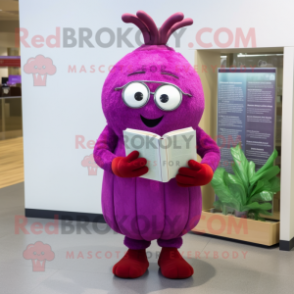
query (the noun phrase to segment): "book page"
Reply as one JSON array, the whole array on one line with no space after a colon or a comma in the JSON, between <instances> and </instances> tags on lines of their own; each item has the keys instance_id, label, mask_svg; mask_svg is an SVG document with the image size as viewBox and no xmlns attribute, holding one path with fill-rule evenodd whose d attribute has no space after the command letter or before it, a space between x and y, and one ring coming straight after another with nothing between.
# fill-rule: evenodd
<instances>
[{"instance_id":1,"label":"book page","mask_svg":"<svg viewBox=\"0 0 294 294\"><path fill-rule=\"evenodd\" d=\"M152 132L145 131L143 130L139 130L135 129L127 128L124 132L136 134L148 136L154 137L160 139L158 138L162 138L160 136Z\"/></svg>"},{"instance_id":2,"label":"book page","mask_svg":"<svg viewBox=\"0 0 294 294\"><path fill-rule=\"evenodd\" d=\"M167 177L167 181L168 181L176 176L180 167L188 167L188 161L192 159L197 161L196 144L196 131L190 127L185 129L179 130L173 134L171 132L162 136L167 139L166 144L166 161L162 163L162 167L167 169L168 173Z\"/></svg>"},{"instance_id":3,"label":"book page","mask_svg":"<svg viewBox=\"0 0 294 294\"><path fill-rule=\"evenodd\" d=\"M167 154L168 142L168 138L166 137L162 137L159 142L160 156L160 162L161 168L162 182L168 182L169 180L169 174L167 162L168 161Z\"/></svg>"},{"instance_id":4,"label":"book page","mask_svg":"<svg viewBox=\"0 0 294 294\"><path fill-rule=\"evenodd\" d=\"M137 150L139 153L139 157L146 158L149 170L146 174L141 176L143 178L159 181L162 181L161 168L160 163L159 140L160 136L152 133L136 130L127 129L123 132L124 136L125 146L126 155L130 154L132 151Z\"/></svg>"},{"instance_id":5,"label":"book page","mask_svg":"<svg viewBox=\"0 0 294 294\"><path fill-rule=\"evenodd\" d=\"M177 130L171 131L167 133L165 133L163 137L165 137L169 136L169 137L180 134L184 134L184 133L193 131L194 129L192 127L188 127L188 128L179 129Z\"/></svg>"}]
</instances>

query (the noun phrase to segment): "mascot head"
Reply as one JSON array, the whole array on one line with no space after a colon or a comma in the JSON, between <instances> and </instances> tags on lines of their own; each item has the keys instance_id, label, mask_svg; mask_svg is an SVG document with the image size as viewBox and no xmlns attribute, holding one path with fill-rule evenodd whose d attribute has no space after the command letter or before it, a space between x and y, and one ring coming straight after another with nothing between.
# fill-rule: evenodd
<instances>
[{"instance_id":1,"label":"mascot head","mask_svg":"<svg viewBox=\"0 0 294 294\"><path fill-rule=\"evenodd\" d=\"M141 30L144 40L144 45L123 57L111 70L104 84L102 92L102 107L108 123L119 137L123 135L122 131L128 128L150 131L160 135L170 131L187 127L191 127L195 129L198 125L204 110L204 96L200 78L192 66L182 55L166 45L171 34L178 29L193 23L192 19L184 19L183 13L177 13L169 17L159 29L151 17L143 11L138 11L136 15L124 14L121 19L127 23L133 23Z\"/></svg>"}]
</instances>

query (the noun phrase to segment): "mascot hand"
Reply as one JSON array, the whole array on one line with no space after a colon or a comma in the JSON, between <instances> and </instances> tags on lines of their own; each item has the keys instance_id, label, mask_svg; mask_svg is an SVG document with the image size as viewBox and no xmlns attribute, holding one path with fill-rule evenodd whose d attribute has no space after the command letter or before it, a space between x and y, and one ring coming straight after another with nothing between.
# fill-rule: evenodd
<instances>
[{"instance_id":1,"label":"mascot hand","mask_svg":"<svg viewBox=\"0 0 294 294\"><path fill-rule=\"evenodd\" d=\"M148 172L147 161L145 158L138 158L140 152L136 151L132 151L127 157L116 157L112 162L111 167L114 174L120 177L126 178L131 177L138 177Z\"/></svg>"},{"instance_id":2,"label":"mascot hand","mask_svg":"<svg viewBox=\"0 0 294 294\"><path fill-rule=\"evenodd\" d=\"M188 164L190 168L183 167L179 169L179 172L176 177L177 184L182 187L202 186L207 184L212 180L213 176L213 171L211 167L209 165L205 164L198 163L198 162L193 160L189 160Z\"/></svg>"}]
</instances>

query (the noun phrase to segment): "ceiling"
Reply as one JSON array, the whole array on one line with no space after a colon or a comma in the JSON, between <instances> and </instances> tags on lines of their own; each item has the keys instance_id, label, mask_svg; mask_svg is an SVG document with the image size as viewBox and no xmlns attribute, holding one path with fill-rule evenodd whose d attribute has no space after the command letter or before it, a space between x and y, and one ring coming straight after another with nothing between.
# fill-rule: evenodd
<instances>
[{"instance_id":1,"label":"ceiling","mask_svg":"<svg viewBox=\"0 0 294 294\"><path fill-rule=\"evenodd\" d=\"M14 21L19 19L19 15L18 2L17 0L0 0L0 21L10 21L8 20Z\"/></svg>"}]
</instances>

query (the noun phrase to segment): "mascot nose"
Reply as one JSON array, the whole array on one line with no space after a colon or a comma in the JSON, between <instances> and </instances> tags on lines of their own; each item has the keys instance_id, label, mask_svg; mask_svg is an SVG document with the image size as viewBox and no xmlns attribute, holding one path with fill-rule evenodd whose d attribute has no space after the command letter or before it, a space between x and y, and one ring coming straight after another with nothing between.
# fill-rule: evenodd
<instances>
[{"instance_id":1,"label":"mascot nose","mask_svg":"<svg viewBox=\"0 0 294 294\"><path fill-rule=\"evenodd\" d=\"M150 90L150 94L154 95L155 90L160 86L160 84L150 83L146 83L148 86Z\"/></svg>"}]
</instances>

